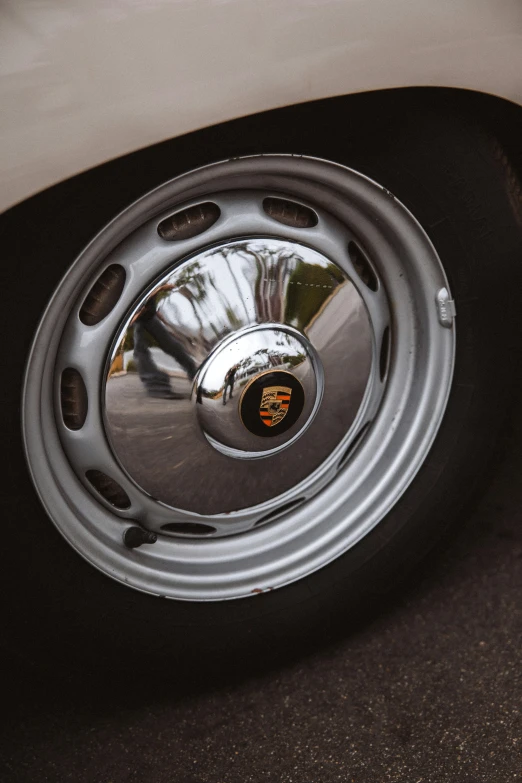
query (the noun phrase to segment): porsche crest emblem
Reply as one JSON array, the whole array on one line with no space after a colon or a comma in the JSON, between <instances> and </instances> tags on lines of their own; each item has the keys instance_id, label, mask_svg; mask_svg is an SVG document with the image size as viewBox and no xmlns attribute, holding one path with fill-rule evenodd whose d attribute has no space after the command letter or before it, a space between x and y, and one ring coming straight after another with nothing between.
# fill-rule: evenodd
<instances>
[{"instance_id":1,"label":"porsche crest emblem","mask_svg":"<svg viewBox=\"0 0 522 783\"><path fill-rule=\"evenodd\" d=\"M281 386L268 386L263 388L259 412L263 424L269 427L274 427L280 423L285 417L289 409L292 391L291 387Z\"/></svg>"},{"instance_id":2,"label":"porsche crest emblem","mask_svg":"<svg viewBox=\"0 0 522 783\"><path fill-rule=\"evenodd\" d=\"M242 424L253 434L259 437L266 438L276 437L286 432L294 426L302 415L305 402L304 390L300 381L290 372L283 370L271 370L260 373L245 384L239 400L239 414Z\"/></svg>"}]
</instances>

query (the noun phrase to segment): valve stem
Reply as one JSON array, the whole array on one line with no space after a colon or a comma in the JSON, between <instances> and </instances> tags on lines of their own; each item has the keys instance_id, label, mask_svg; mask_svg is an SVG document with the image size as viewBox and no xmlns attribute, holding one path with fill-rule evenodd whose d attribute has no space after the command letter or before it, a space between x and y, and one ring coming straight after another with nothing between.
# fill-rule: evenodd
<instances>
[{"instance_id":1,"label":"valve stem","mask_svg":"<svg viewBox=\"0 0 522 783\"><path fill-rule=\"evenodd\" d=\"M136 548L144 544L154 544L157 540L157 534L137 526L134 526L127 528L123 535L123 541L125 546L130 549Z\"/></svg>"}]
</instances>

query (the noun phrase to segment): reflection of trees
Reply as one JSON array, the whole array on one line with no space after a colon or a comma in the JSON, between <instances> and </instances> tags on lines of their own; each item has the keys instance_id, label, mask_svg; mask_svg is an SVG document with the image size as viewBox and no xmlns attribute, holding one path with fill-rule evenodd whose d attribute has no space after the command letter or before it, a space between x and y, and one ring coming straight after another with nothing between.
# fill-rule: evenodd
<instances>
[{"instance_id":1,"label":"reflection of trees","mask_svg":"<svg viewBox=\"0 0 522 783\"><path fill-rule=\"evenodd\" d=\"M242 295L237 276L233 271L230 262L229 258L230 254L234 254L234 249L230 247L225 247L221 249L221 253L227 265L229 272L230 276L233 280L238 296L238 302L241 302L245 315L245 323L249 323L249 312L245 301Z\"/></svg>"},{"instance_id":2,"label":"reflection of trees","mask_svg":"<svg viewBox=\"0 0 522 783\"><path fill-rule=\"evenodd\" d=\"M218 339L229 331L228 327L234 330L241 326L241 321L228 297L226 292L220 284L215 275L210 269L202 270L200 262L195 261L188 265L179 273L175 273L174 277L177 290L189 303L199 327L200 338L205 340L205 326L209 328ZM209 295L210 289L221 304L221 312L226 315L226 323L215 324L216 311L208 312L209 306ZM222 251L211 255L225 255Z\"/></svg>"},{"instance_id":3,"label":"reflection of trees","mask_svg":"<svg viewBox=\"0 0 522 783\"><path fill-rule=\"evenodd\" d=\"M304 330L334 291L343 281L342 273L334 264L320 265L305 261L294 248L282 247L273 247L258 240L239 242L232 247L220 249L217 253L222 254L226 261L235 283L239 298L244 306L237 280L230 266L230 255L237 255L255 263L256 271L254 291L257 320L263 322L283 322L290 323L300 330Z\"/></svg>"},{"instance_id":4,"label":"reflection of trees","mask_svg":"<svg viewBox=\"0 0 522 783\"><path fill-rule=\"evenodd\" d=\"M298 329L304 331L322 307L328 298L332 296L336 289L343 281L342 273L334 264L328 264L326 268L316 265L309 264L299 259L290 276L286 302L286 315L289 322Z\"/></svg>"},{"instance_id":5,"label":"reflection of trees","mask_svg":"<svg viewBox=\"0 0 522 783\"><path fill-rule=\"evenodd\" d=\"M282 245L270 239L239 241L226 247L213 250L175 269L167 281L158 287L151 295L158 316L165 326L197 361L201 361L223 336L252 323L287 323L304 332L343 281L341 271L333 263L307 261L306 251L300 254L296 246ZM134 349L133 329L128 329L119 350L123 353ZM288 353L287 361L291 362L292 353ZM156 343L151 338L150 347Z\"/></svg>"},{"instance_id":6,"label":"reflection of trees","mask_svg":"<svg viewBox=\"0 0 522 783\"><path fill-rule=\"evenodd\" d=\"M195 261L190 263L175 274L175 283L178 291L188 302L191 307L195 318L199 326L200 336L204 334L204 327L201 315L201 305L207 297L206 272L202 272L200 262ZM209 323L217 338L219 335L212 322Z\"/></svg>"},{"instance_id":7,"label":"reflection of trees","mask_svg":"<svg viewBox=\"0 0 522 783\"><path fill-rule=\"evenodd\" d=\"M287 268L290 260L296 258L296 254L286 249L273 249L269 246L254 242L244 242L236 244L235 249L243 258L254 261L256 268L256 275L254 292L256 311L259 320L266 322L280 322L284 321L285 299L285 286L287 279Z\"/></svg>"},{"instance_id":8,"label":"reflection of trees","mask_svg":"<svg viewBox=\"0 0 522 783\"><path fill-rule=\"evenodd\" d=\"M288 367L294 367L300 364L305 360L306 356L304 352L287 351L291 341L288 335L282 335L283 339L277 342L281 345L281 350L265 347L257 350L237 363L237 369L236 376L239 380L261 371L283 366ZM287 350L285 351L284 341L287 343Z\"/></svg>"},{"instance_id":9,"label":"reflection of trees","mask_svg":"<svg viewBox=\"0 0 522 783\"><path fill-rule=\"evenodd\" d=\"M342 273L334 264L314 264L304 260L294 247L271 245L269 240L246 240L210 252L204 265L197 259L173 274L172 278L177 290L189 303L199 328L200 339L204 337L205 328L211 330L216 339L251 322L287 322L301 330L305 328L342 281ZM244 275L248 279L249 288L254 283L254 309L248 306L242 293L240 281ZM249 267L253 265L256 271L254 282L239 264L230 263L239 258L247 261ZM223 285L223 267L218 263L221 259L226 266L226 280L234 286L232 290ZM209 295L212 290L212 301L219 301L219 308L212 307ZM161 298L167 297L169 292L162 292Z\"/></svg>"}]
</instances>

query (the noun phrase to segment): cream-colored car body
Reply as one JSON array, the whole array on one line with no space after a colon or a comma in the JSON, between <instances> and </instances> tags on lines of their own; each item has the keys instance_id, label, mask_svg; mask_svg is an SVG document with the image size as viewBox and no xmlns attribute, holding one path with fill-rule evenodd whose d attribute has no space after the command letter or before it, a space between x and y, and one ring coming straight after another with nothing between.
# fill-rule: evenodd
<instances>
[{"instance_id":1,"label":"cream-colored car body","mask_svg":"<svg viewBox=\"0 0 522 783\"><path fill-rule=\"evenodd\" d=\"M518 0L66 0L4 0L0 10L0 142L1 210L53 184L107 160L205 126L268 109L327 97L385 88L430 85L458 87L487 92L522 104L522 2Z\"/></svg>"}]
</instances>

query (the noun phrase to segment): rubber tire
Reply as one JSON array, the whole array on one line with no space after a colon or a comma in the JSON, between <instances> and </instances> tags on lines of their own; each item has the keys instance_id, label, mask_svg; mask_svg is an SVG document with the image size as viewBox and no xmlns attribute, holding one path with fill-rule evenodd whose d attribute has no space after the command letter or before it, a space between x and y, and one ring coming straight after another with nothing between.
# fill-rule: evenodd
<instances>
[{"instance_id":1,"label":"rubber tire","mask_svg":"<svg viewBox=\"0 0 522 783\"><path fill-rule=\"evenodd\" d=\"M191 662L203 666L261 652L261 657L325 638L332 627L348 628L382 604L384 595L461 519L462 511L484 473L517 384L513 359L519 353L519 307L521 240L521 206L517 181L499 144L470 118L456 112L451 103L421 102L405 106L387 95L353 115L354 100L330 105L317 116L313 107L303 107L204 131L119 160L66 182L5 213L1 220L4 269L9 281L4 286L4 335L9 333L9 350L4 353L3 418L4 596L9 596L3 630L10 646L32 659L58 661L69 666L98 667ZM423 469L392 512L362 541L329 566L288 587L246 599L218 603L194 604L151 597L125 587L98 572L70 549L43 512L28 476L19 430L20 393L25 361L40 316L58 281L83 246L119 210L152 187L182 171L236 154L283 151L310 154L341 162L371 176L402 200L425 228L443 261L457 305L457 355L454 383L443 423ZM346 132L349 120L357 129Z\"/></svg>"}]
</instances>

